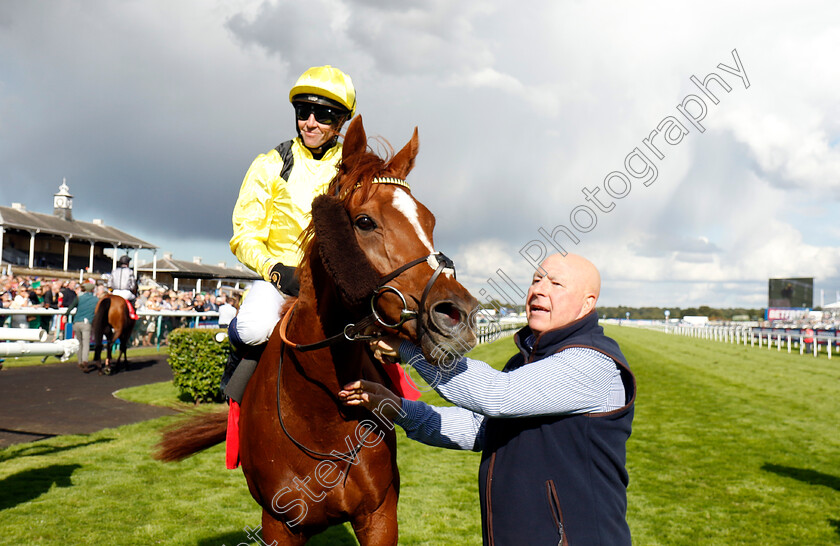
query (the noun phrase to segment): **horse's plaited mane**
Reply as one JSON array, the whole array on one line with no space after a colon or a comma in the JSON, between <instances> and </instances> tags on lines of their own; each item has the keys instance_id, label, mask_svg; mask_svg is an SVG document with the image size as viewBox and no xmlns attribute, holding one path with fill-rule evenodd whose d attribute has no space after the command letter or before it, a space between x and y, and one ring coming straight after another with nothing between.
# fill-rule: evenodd
<instances>
[{"instance_id":1,"label":"horse's plaited mane","mask_svg":"<svg viewBox=\"0 0 840 546\"><path fill-rule=\"evenodd\" d=\"M337 174L331 181L325 194L334 196L338 194L346 210L352 200L357 205L366 202L369 198L373 179L383 175L393 157L393 149L387 141L380 139L388 151L385 159L379 156L368 146L363 153L350 158L349 161L340 163ZM301 264L309 263L314 235L314 224L311 220L309 225L304 229L298 241L303 251L303 258ZM336 193L336 184L340 185Z\"/></svg>"}]
</instances>

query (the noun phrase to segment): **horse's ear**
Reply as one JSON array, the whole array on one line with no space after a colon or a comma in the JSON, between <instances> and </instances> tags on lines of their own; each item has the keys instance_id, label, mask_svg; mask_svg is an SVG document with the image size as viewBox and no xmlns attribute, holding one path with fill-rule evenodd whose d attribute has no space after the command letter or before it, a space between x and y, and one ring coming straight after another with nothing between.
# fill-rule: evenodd
<instances>
[{"instance_id":1,"label":"horse's ear","mask_svg":"<svg viewBox=\"0 0 840 546\"><path fill-rule=\"evenodd\" d=\"M391 175L398 178L405 179L413 167L419 148L418 130L416 126L413 135L409 142L403 148L390 162L388 170Z\"/></svg>"},{"instance_id":2,"label":"horse's ear","mask_svg":"<svg viewBox=\"0 0 840 546\"><path fill-rule=\"evenodd\" d=\"M345 302L352 307L359 306L367 301L379 285L379 275L370 263L356 240L352 225L344 206L338 198L327 195L320 195L312 201L312 219L320 256L326 270L331 277Z\"/></svg>"},{"instance_id":3,"label":"horse's ear","mask_svg":"<svg viewBox=\"0 0 840 546\"><path fill-rule=\"evenodd\" d=\"M367 139L362 120L362 115L358 115L352 120L344 138L342 154L342 162L345 162L349 158L356 154L364 152L367 146Z\"/></svg>"}]
</instances>

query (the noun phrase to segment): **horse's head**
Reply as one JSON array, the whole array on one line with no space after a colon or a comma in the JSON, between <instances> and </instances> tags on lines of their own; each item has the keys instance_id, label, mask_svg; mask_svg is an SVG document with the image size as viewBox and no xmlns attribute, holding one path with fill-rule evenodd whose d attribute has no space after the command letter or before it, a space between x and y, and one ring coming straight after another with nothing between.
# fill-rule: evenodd
<instances>
[{"instance_id":1,"label":"horse's head","mask_svg":"<svg viewBox=\"0 0 840 546\"><path fill-rule=\"evenodd\" d=\"M350 125L345 138L341 166L328 194L317 197L312 206L314 236L311 241L310 256L316 247L323 267L345 305L356 314L371 313L376 317L379 327L395 331L419 345L430 362L442 363L454 354L461 355L477 343L472 320L478 301L456 280L453 263L433 248L434 215L412 195L405 178L413 166L418 150L417 129L407 145L388 162L367 149L367 140L361 117L357 116Z\"/></svg>"}]
</instances>

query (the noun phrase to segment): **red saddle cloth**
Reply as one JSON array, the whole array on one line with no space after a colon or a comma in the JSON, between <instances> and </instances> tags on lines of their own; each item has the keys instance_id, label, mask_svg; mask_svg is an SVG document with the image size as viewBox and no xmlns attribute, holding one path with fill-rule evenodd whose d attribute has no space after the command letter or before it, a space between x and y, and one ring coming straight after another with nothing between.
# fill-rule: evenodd
<instances>
[{"instance_id":1,"label":"red saddle cloth","mask_svg":"<svg viewBox=\"0 0 840 546\"><path fill-rule=\"evenodd\" d=\"M394 388L394 393L401 397L414 401L418 400L422 393L418 390L416 385L412 379L408 376L402 366L398 363L387 363L383 365L386 372L392 381Z\"/></svg>"},{"instance_id":2,"label":"red saddle cloth","mask_svg":"<svg viewBox=\"0 0 840 546\"><path fill-rule=\"evenodd\" d=\"M130 300L124 298L126 302L128 309L130 317L133 320L138 320L138 316L132 303Z\"/></svg>"},{"instance_id":3,"label":"red saddle cloth","mask_svg":"<svg viewBox=\"0 0 840 546\"><path fill-rule=\"evenodd\" d=\"M240 407L239 403L231 399L230 402L227 428L226 435L226 469L235 469L240 466L239 437L239 425Z\"/></svg>"}]
</instances>

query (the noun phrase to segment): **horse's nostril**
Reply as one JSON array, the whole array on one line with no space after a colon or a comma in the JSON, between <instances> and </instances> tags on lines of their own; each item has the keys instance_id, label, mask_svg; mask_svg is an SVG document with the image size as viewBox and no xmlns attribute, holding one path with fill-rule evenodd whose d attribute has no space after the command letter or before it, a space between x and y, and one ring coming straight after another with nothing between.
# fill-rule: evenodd
<instances>
[{"instance_id":1,"label":"horse's nostril","mask_svg":"<svg viewBox=\"0 0 840 546\"><path fill-rule=\"evenodd\" d=\"M454 327L460 323L462 319L462 316L460 310L450 302L443 302L435 305L433 310L436 316L442 319L443 324L450 327Z\"/></svg>"}]
</instances>

